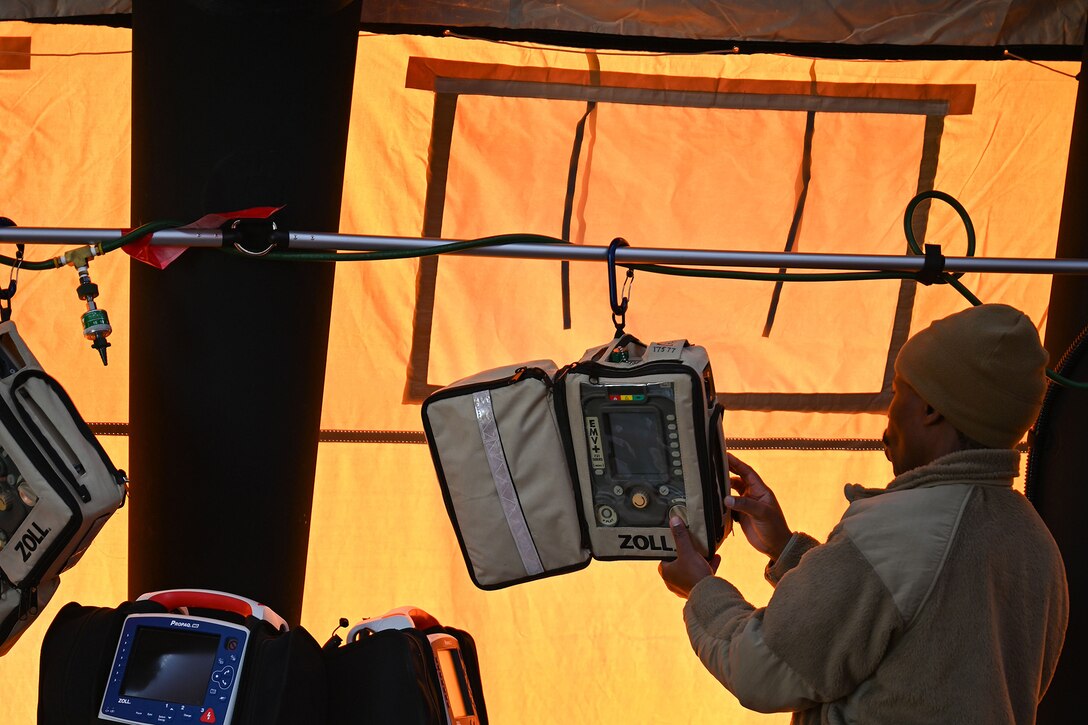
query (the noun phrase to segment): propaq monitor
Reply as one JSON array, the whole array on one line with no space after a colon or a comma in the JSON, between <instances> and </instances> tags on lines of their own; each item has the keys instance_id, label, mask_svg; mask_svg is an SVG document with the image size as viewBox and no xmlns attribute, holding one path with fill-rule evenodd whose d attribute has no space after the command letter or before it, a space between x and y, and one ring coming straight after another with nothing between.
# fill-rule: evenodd
<instances>
[{"instance_id":1,"label":"propaq monitor","mask_svg":"<svg viewBox=\"0 0 1088 725\"><path fill-rule=\"evenodd\" d=\"M99 715L102 719L135 725L206 723L229 725L233 713L250 631L241 625L197 616L174 614L133 614L125 619Z\"/></svg>"}]
</instances>

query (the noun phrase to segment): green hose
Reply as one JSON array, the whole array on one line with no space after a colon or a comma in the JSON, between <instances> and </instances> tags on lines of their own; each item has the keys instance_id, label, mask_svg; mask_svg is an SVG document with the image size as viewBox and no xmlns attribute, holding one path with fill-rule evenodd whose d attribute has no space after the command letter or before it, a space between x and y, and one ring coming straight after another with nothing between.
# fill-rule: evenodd
<instances>
[{"instance_id":1,"label":"green hose","mask_svg":"<svg viewBox=\"0 0 1088 725\"><path fill-rule=\"evenodd\" d=\"M291 261L320 262L356 261L373 261L418 258L472 249L518 243L543 244L570 244L562 240L544 235L528 234L502 234L471 240L413 249L363 252L310 252L294 251L272 252L261 256L265 259ZM227 250L234 254L241 254L235 250Z\"/></svg>"}]
</instances>

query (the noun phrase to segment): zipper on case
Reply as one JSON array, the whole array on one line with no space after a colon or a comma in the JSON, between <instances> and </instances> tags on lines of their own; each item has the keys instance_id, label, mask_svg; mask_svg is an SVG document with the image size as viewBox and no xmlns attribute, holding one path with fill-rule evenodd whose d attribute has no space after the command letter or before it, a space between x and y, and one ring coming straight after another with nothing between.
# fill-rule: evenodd
<instances>
[{"instance_id":1,"label":"zipper on case","mask_svg":"<svg viewBox=\"0 0 1088 725\"><path fill-rule=\"evenodd\" d=\"M90 502L92 498L88 489L75 477L85 475L86 470L77 455L63 435L25 388L20 388L18 393L22 401L21 410L27 423L31 423L31 418L36 417L38 421L32 428L40 445L58 465L59 472L67 478L84 503ZM75 476L71 475L74 470Z\"/></svg>"},{"instance_id":2,"label":"zipper on case","mask_svg":"<svg viewBox=\"0 0 1088 725\"><path fill-rule=\"evenodd\" d=\"M20 388L19 393L27 407L32 408L43 425L56 440L61 451L67 458L72 468L79 475L84 475L86 470L67 440L61 433L25 388Z\"/></svg>"},{"instance_id":3,"label":"zipper on case","mask_svg":"<svg viewBox=\"0 0 1088 725\"><path fill-rule=\"evenodd\" d=\"M1033 505L1038 506L1036 480L1040 474L1038 469L1041 464L1035 446L1036 438L1046 429L1056 398L1067 389L1055 382L1050 382L1046 390L1039 414L1034 424L1028 431L1028 454L1025 470L1025 496ZM1088 325L1080 331L1055 365L1054 370L1060 374L1065 374L1072 365L1079 361L1083 353L1082 349L1088 342Z\"/></svg>"},{"instance_id":4,"label":"zipper on case","mask_svg":"<svg viewBox=\"0 0 1088 725\"><path fill-rule=\"evenodd\" d=\"M121 500L118 509L125 508L130 491L130 481L125 470L121 469L116 469L114 476L115 480L121 491Z\"/></svg>"},{"instance_id":5,"label":"zipper on case","mask_svg":"<svg viewBox=\"0 0 1088 725\"><path fill-rule=\"evenodd\" d=\"M39 610L37 592L37 586L35 585L22 590L20 598L19 613L18 620L24 620L29 616L37 616Z\"/></svg>"},{"instance_id":6,"label":"zipper on case","mask_svg":"<svg viewBox=\"0 0 1088 725\"><path fill-rule=\"evenodd\" d=\"M26 369L17 374L11 385L12 390L20 387L26 379L33 378L42 380L53 392L68 412L74 425L97 455L106 469L114 478L119 487L123 487L124 483L116 468L91 429L83 420L70 397L61 385L53 378L43 371L32 369Z\"/></svg>"},{"instance_id":7,"label":"zipper on case","mask_svg":"<svg viewBox=\"0 0 1088 725\"><path fill-rule=\"evenodd\" d=\"M526 377L541 380L550 390L552 386L552 381L546 372L540 368L523 366L515 370L513 374L506 378L492 381L487 381L454 387L445 388L430 395L424 402L424 408L430 403L452 397L456 397L471 392L502 388L516 383Z\"/></svg>"},{"instance_id":8,"label":"zipper on case","mask_svg":"<svg viewBox=\"0 0 1088 725\"><path fill-rule=\"evenodd\" d=\"M726 438L726 445L728 450L780 450L803 451L883 451L883 445L880 439L846 438Z\"/></svg>"},{"instance_id":9,"label":"zipper on case","mask_svg":"<svg viewBox=\"0 0 1088 725\"><path fill-rule=\"evenodd\" d=\"M551 409L556 413L556 422L560 429L560 442L563 449L571 481L579 528L581 548L591 553L587 562L595 558L592 548L588 522L583 504L576 456L573 448L575 444L570 426L570 420L564 392L566 375L577 368L578 363L571 363L557 370L553 381L553 385L549 390L549 397L552 401Z\"/></svg>"},{"instance_id":10,"label":"zipper on case","mask_svg":"<svg viewBox=\"0 0 1088 725\"><path fill-rule=\"evenodd\" d=\"M46 381L46 386L53 390L44 374L22 374L16 378L11 387L14 401L17 405L19 415L37 442L39 448L50 460L59 475L63 477L84 503L90 502L92 498L88 489L78 481L77 476L85 473L86 469L64 437L22 384L27 379L32 377ZM53 445L49 438L43 430L44 425L59 445ZM40 423L35 421L31 411L35 413ZM68 458L68 465L65 465L64 457Z\"/></svg>"},{"instance_id":11,"label":"zipper on case","mask_svg":"<svg viewBox=\"0 0 1088 725\"><path fill-rule=\"evenodd\" d=\"M6 617L0 620L0 642L4 642L23 617L22 608L23 603L22 592L9 582L2 572L0 572L0 600L6 599L10 592L19 596L19 603Z\"/></svg>"}]
</instances>

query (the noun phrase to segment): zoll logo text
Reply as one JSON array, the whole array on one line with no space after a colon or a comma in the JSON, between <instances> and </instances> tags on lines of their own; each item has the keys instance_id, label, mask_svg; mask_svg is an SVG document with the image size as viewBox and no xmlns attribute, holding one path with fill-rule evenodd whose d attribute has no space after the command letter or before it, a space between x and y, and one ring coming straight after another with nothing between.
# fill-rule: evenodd
<instances>
[{"instance_id":1,"label":"zoll logo text","mask_svg":"<svg viewBox=\"0 0 1088 725\"><path fill-rule=\"evenodd\" d=\"M640 535L630 535L620 534L620 548L629 550L675 552L675 549L670 546L665 535L652 536Z\"/></svg>"}]
</instances>

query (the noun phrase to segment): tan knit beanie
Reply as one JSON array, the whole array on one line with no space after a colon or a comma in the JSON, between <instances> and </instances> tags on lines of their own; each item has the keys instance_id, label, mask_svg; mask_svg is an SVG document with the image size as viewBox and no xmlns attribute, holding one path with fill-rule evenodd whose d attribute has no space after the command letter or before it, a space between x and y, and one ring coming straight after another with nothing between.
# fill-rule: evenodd
<instances>
[{"instance_id":1,"label":"tan knit beanie","mask_svg":"<svg viewBox=\"0 0 1088 725\"><path fill-rule=\"evenodd\" d=\"M1015 308L1000 304L983 304L937 320L908 340L897 357L894 370L928 403L965 435L989 447L1014 448L1038 416L1046 389L1045 368L1048 356L1030 319Z\"/></svg>"}]
</instances>

